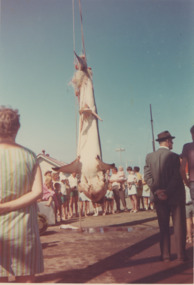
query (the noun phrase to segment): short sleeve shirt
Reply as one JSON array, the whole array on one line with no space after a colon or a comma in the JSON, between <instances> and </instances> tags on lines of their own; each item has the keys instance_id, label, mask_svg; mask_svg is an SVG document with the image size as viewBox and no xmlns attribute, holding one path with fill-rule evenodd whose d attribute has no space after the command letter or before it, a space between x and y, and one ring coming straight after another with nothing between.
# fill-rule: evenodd
<instances>
[{"instance_id":1,"label":"short sleeve shirt","mask_svg":"<svg viewBox=\"0 0 194 285\"><path fill-rule=\"evenodd\" d=\"M111 175L110 182L114 180L119 180L118 172L116 173ZM120 183L116 182L114 182L113 181L112 186L116 186L120 187Z\"/></svg>"},{"instance_id":2,"label":"short sleeve shirt","mask_svg":"<svg viewBox=\"0 0 194 285\"><path fill-rule=\"evenodd\" d=\"M71 188L77 188L78 184L78 181L76 177L74 177L71 175L68 180L69 180L70 189Z\"/></svg>"}]
</instances>

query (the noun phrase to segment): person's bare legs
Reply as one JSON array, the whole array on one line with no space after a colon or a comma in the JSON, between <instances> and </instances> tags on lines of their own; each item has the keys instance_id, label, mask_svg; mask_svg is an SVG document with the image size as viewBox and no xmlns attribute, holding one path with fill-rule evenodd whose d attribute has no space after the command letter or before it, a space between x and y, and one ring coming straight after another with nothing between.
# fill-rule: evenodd
<instances>
[{"instance_id":1,"label":"person's bare legs","mask_svg":"<svg viewBox=\"0 0 194 285\"><path fill-rule=\"evenodd\" d=\"M66 220L68 217L67 205L67 201L66 200L63 204L64 214Z\"/></svg>"},{"instance_id":2,"label":"person's bare legs","mask_svg":"<svg viewBox=\"0 0 194 285\"><path fill-rule=\"evenodd\" d=\"M83 204L84 202L83 201L79 201L80 210L79 208L79 210L80 214L79 212L80 216L83 216Z\"/></svg>"},{"instance_id":3,"label":"person's bare legs","mask_svg":"<svg viewBox=\"0 0 194 285\"><path fill-rule=\"evenodd\" d=\"M148 202L148 197L144 197L144 202L145 210L148 210L149 207Z\"/></svg>"},{"instance_id":4,"label":"person's bare legs","mask_svg":"<svg viewBox=\"0 0 194 285\"><path fill-rule=\"evenodd\" d=\"M132 206L132 210L130 211L134 211L135 209L135 204L133 199L133 195L131 195L129 196Z\"/></svg>"},{"instance_id":5,"label":"person's bare legs","mask_svg":"<svg viewBox=\"0 0 194 285\"><path fill-rule=\"evenodd\" d=\"M192 243L192 234L193 222L191 217L186 219L187 234L187 243Z\"/></svg>"},{"instance_id":6,"label":"person's bare legs","mask_svg":"<svg viewBox=\"0 0 194 285\"><path fill-rule=\"evenodd\" d=\"M78 196L75 196L74 198L75 210L76 216L78 216Z\"/></svg>"},{"instance_id":7,"label":"person's bare legs","mask_svg":"<svg viewBox=\"0 0 194 285\"><path fill-rule=\"evenodd\" d=\"M48 200L47 204L44 204L49 207L50 207L51 204L53 200L52 196L50 196Z\"/></svg>"},{"instance_id":8,"label":"person's bare legs","mask_svg":"<svg viewBox=\"0 0 194 285\"><path fill-rule=\"evenodd\" d=\"M70 217L74 216L73 215L73 207L74 197L70 197Z\"/></svg>"},{"instance_id":9,"label":"person's bare legs","mask_svg":"<svg viewBox=\"0 0 194 285\"><path fill-rule=\"evenodd\" d=\"M85 217L89 216L87 214L88 209L87 211L88 207L88 201L86 201L84 202L85 206L85 209L84 214L85 212Z\"/></svg>"},{"instance_id":10,"label":"person's bare legs","mask_svg":"<svg viewBox=\"0 0 194 285\"><path fill-rule=\"evenodd\" d=\"M114 214L114 200L113 198L110 202L111 213Z\"/></svg>"},{"instance_id":11,"label":"person's bare legs","mask_svg":"<svg viewBox=\"0 0 194 285\"><path fill-rule=\"evenodd\" d=\"M137 212L138 210L138 206L137 195L131 195L133 196L134 204L134 212Z\"/></svg>"}]
</instances>

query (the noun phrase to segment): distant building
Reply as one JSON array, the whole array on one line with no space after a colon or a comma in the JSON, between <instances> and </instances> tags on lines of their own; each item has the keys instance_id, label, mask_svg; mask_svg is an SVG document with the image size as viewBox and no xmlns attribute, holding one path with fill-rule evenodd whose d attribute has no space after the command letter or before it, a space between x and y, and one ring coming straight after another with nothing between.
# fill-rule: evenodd
<instances>
[{"instance_id":1,"label":"distant building","mask_svg":"<svg viewBox=\"0 0 194 285\"><path fill-rule=\"evenodd\" d=\"M51 168L56 167L60 167L66 164L66 163L59 161L51 157L50 156L48 153L47 155L43 149L42 153L38 154L37 157L42 173L43 179L44 181L44 175L46 171L49 171L56 172ZM60 173L60 179L66 179L69 175L70 174Z\"/></svg>"}]
</instances>

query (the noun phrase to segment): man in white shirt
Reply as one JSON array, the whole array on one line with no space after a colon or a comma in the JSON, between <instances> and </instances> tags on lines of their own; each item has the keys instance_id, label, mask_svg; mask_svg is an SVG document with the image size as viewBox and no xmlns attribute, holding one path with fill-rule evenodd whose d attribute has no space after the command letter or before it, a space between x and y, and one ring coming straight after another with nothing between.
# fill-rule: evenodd
<instances>
[{"instance_id":1,"label":"man in white shirt","mask_svg":"<svg viewBox=\"0 0 194 285\"><path fill-rule=\"evenodd\" d=\"M115 166L112 170L112 174L110 178L110 182L112 185L112 189L113 191L116 204L116 209L117 207L116 213L119 213L120 211L120 200L121 200L124 207L124 210L127 210L126 205L125 196L125 192L122 190L121 183L125 181L125 179L120 177L118 174L118 171L116 167Z\"/></svg>"},{"instance_id":2,"label":"man in white shirt","mask_svg":"<svg viewBox=\"0 0 194 285\"><path fill-rule=\"evenodd\" d=\"M72 218L73 214L73 206L74 204L76 216L78 216L78 180L76 176L76 173L72 173L69 178L68 178L71 191L70 194L70 214Z\"/></svg>"}]
</instances>

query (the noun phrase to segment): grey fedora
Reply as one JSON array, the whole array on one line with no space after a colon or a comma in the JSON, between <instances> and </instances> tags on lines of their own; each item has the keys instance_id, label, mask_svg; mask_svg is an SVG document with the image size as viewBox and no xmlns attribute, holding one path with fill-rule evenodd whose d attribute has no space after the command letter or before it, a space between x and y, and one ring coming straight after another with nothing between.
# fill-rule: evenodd
<instances>
[{"instance_id":1,"label":"grey fedora","mask_svg":"<svg viewBox=\"0 0 194 285\"><path fill-rule=\"evenodd\" d=\"M172 136L171 135L169 131L164 131L158 134L158 138L155 140L159 142L162 141L163 141L167 139L173 139L176 137Z\"/></svg>"}]
</instances>

